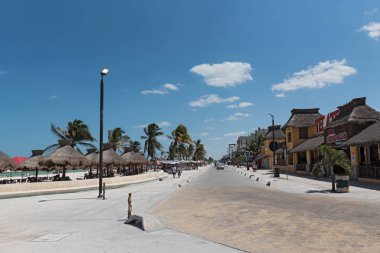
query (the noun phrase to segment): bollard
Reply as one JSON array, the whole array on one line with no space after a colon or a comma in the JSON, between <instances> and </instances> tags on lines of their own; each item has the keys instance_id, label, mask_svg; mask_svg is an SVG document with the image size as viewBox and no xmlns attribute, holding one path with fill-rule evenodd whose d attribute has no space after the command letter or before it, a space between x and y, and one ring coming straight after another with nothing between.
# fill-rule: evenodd
<instances>
[{"instance_id":1,"label":"bollard","mask_svg":"<svg viewBox=\"0 0 380 253\"><path fill-rule=\"evenodd\" d=\"M132 193L129 193L128 200L128 218L129 220L132 215L132 203L131 205L132 199Z\"/></svg>"},{"instance_id":2,"label":"bollard","mask_svg":"<svg viewBox=\"0 0 380 253\"><path fill-rule=\"evenodd\" d=\"M104 201L105 199L105 181L103 184L103 197L102 197Z\"/></svg>"}]
</instances>

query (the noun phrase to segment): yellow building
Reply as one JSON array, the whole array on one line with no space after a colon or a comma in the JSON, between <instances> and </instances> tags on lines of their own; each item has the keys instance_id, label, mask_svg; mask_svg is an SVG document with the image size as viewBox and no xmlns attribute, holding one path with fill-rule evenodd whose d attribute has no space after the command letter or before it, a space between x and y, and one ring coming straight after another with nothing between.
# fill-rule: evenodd
<instances>
[{"instance_id":1,"label":"yellow building","mask_svg":"<svg viewBox=\"0 0 380 253\"><path fill-rule=\"evenodd\" d=\"M288 171L292 172L301 171L306 173L308 168L307 164L311 165L312 161L316 159L314 152L309 151L305 150L301 150L298 152L292 152L296 147L309 139L316 137L317 133L317 128L315 124L315 120L323 116L319 112L319 108L312 108L308 109L292 109L290 117L286 124L281 128L285 132L286 140L286 148L288 152L287 159L287 167Z\"/></svg>"},{"instance_id":2,"label":"yellow building","mask_svg":"<svg viewBox=\"0 0 380 253\"><path fill-rule=\"evenodd\" d=\"M270 148L270 144L273 140L273 131L274 133L274 141L278 144L276 145L280 146L282 145L280 144L285 142L285 135L281 129L281 125L275 125L274 127L270 126L265 136L264 147L262 150L264 152L262 152L264 156L263 160L262 167L267 168L273 169L273 153ZM281 155L280 153L276 153L275 156L275 163L277 166L278 162L278 158L279 159Z\"/></svg>"}]
</instances>

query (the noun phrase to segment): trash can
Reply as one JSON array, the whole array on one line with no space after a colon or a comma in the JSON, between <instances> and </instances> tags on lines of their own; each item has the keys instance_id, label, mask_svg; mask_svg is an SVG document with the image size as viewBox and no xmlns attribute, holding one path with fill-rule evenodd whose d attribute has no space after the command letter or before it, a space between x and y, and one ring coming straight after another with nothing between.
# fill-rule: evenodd
<instances>
[{"instance_id":1,"label":"trash can","mask_svg":"<svg viewBox=\"0 0 380 253\"><path fill-rule=\"evenodd\" d=\"M280 175L280 173L279 168L274 168L274 177L279 177Z\"/></svg>"},{"instance_id":2,"label":"trash can","mask_svg":"<svg viewBox=\"0 0 380 253\"><path fill-rule=\"evenodd\" d=\"M335 175L336 192L342 193L346 193L349 192L349 176L347 175Z\"/></svg>"}]
</instances>

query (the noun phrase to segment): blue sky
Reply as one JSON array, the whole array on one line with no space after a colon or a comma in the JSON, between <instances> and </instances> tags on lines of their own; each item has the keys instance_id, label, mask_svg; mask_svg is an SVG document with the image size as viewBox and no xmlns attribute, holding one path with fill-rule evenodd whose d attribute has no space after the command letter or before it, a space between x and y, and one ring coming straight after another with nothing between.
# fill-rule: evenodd
<instances>
[{"instance_id":1,"label":"blue sky","mask_svg":"<svg viewBox=\"0 0 380 253\"><path fill-rule=\"evenodd\" d=\"M235 142L238 135L245 134L258 127L265 127L272 123L267 113L273 113L277 124L284 124L290 115L291 108L319 107L325 114L355 97L366 96L368 105L380 109L380 64L380 1L307 1L200 0L184 1L173 0L149 1L13 1L1 1L0 16L0 150L12 156L30 156L30 149L41 149L57 141L50 131L50 122L62 127L78 117L88 124L93 135L98 139L99 125L99 72L105 66L111 70L105 81L105 130L121 126L134 140L139 140L143 132L141 126L152 122L161 123L163 131L168 134L180 123L187 125L194 139L202 139L210 156L220 157L226 151L228 143ZM170 142L163 138L165 146Z\"/></svg>"}]
</instances>

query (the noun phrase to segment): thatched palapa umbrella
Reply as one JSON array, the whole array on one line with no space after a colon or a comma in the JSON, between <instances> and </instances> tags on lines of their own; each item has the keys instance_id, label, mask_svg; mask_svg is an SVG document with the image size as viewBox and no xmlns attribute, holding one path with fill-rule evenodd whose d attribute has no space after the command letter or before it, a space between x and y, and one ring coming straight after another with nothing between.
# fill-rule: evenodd
<instances>
[{"instance_id":1,"label":"thatched palapa umbrella","mask_svg":"<svg viewBox=\"0 0 380 253\"><path fill-rule=\"evenodd\" d=\"M106 143L104 144L103 145L103 164L107 169L106 171L108 172L111 166L126 166L128 163L117 154L112 148L112 146L107 143ZM90 160L91 166L97 166L97 173L98 175L99 167L98 169L99 163L99 153L95 151L97 150L95 149L87 149L88 153L87 152L86 157Z\"/></svg>"},{"instance_id":2,"label":"thatched palapa umbrella","mask_svg":"<svg viewBox=\"0 0 380 253\"><path fill-rule=\"evenodd\" d=\"M96 174L98 175L99 156L97 152L97 149L87 149L87 154L84 156L90 161L90 165L89 174L92 175L92 167L95 166L97 167L97 172Z\"/></svg>"},{"instance_id":3,"label":"thatched palapa umbrella","mask_svg":"<svg viewBox=\"0 0 380 253\"><path fill-rule=\"evenodd\" d=\"M35 170L35 174L36 180L38 175L38 170L39 170L45 167L39 164L43 159L43 158L42 154L44 153L44 150L32 150L32 156L23 162L17 165L16 168L18 170L23 170L21 171L30 170Z\"/></svg>"},{"instance_id":4,"label":"thatched palapa umbrella","mask_svg":"<svg viewBox=\"0 0 380 253\"><path fill-rule=\"evenodd\" d=\"M66 140L60 140L59 143L60 147L53 152L42 160L39 164L45 166L50 167L57 166L62 168L63 172L62 177L65 178L66 176L66 167L86 167L90 165L90 161L83 155L70 146L71 142Z\"/></svg>"},{"instance_id":5,"label":"thatched palapa umbrella","mask_svg":"<svg viewBox=\"0 0 380 253\"><path fill-rule=\"evenodd\" d=\"M109 174L109 170L111 166L115 166L118 167L122 166L126 166L128 163L126 160L121 158L121 156L116 153L108 143L105 143L103 147L103 163L107 170L106 169L108 176Z\"/></svg>"},{"instance_id":6,"label":"thatched palapa umbrella","mask_svg":"<svg viewBox=\"0 0 380 253\"><path fill-rule=\"evenodd\" d=\"M15 168L16 164L11 158L1 151L0 152L0 172L4 171L8 169L12 169Z\"/></svg>"},{"instance_id":7,"label":"thatched palapa umbrella","mask_svg":"<svg viewBox=\"0 0 380 253\"><path fill-rule=\"evenodd\" d=\"M149 163L149 162L143 155L138 152L130 151L131 152L126 152L120 156L128 162L128 164L132 165L135 170L139 167L143 170L143 166ZM127 148L126 151L128 150Z\"/></svg>"}]
</instances>

